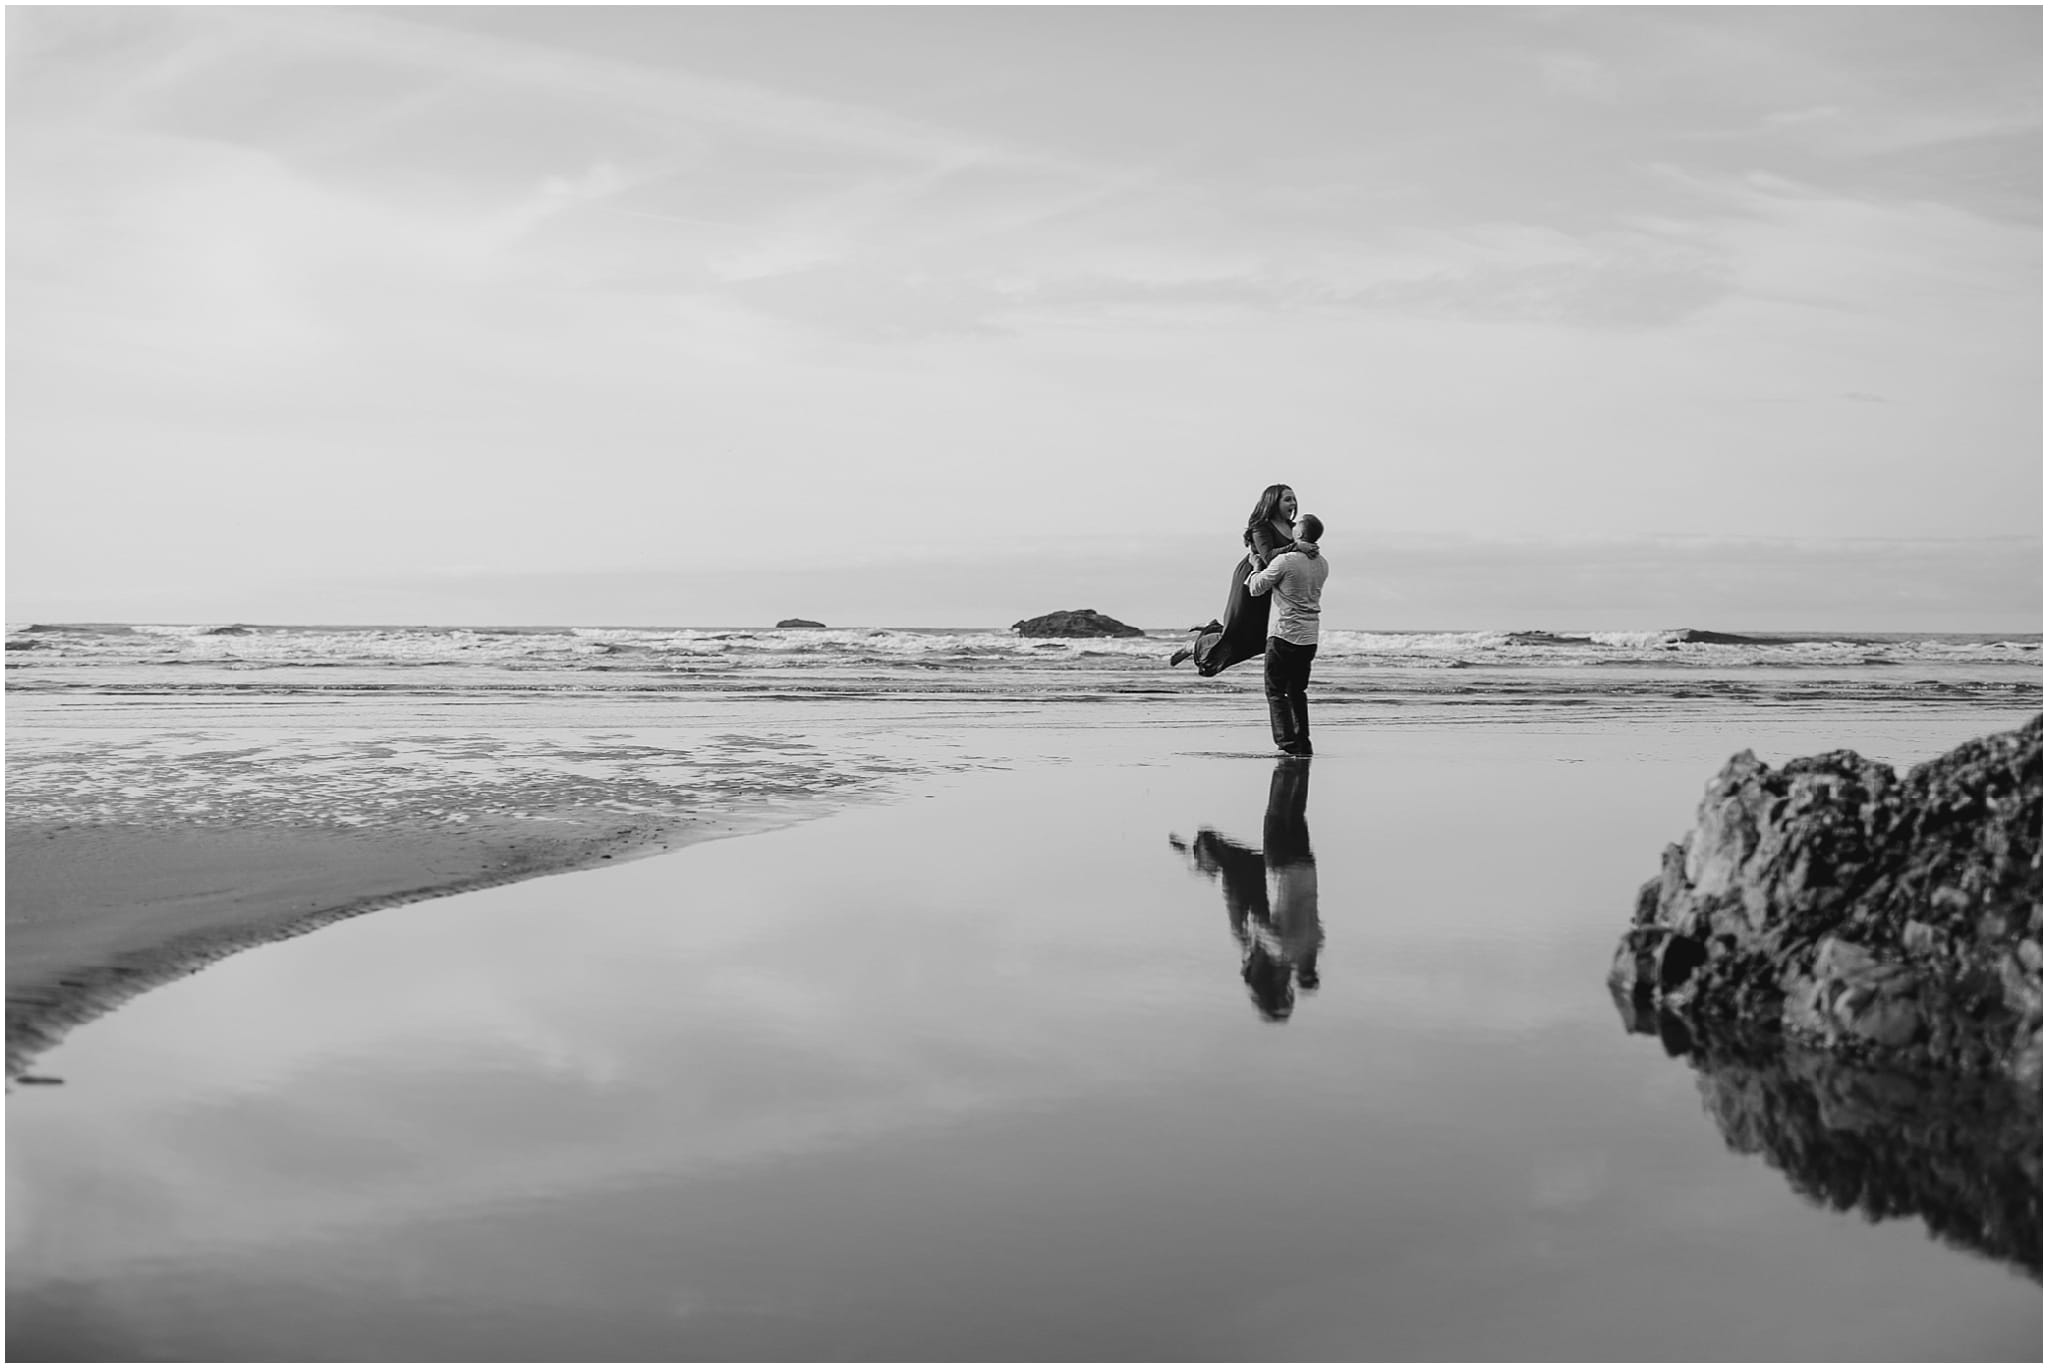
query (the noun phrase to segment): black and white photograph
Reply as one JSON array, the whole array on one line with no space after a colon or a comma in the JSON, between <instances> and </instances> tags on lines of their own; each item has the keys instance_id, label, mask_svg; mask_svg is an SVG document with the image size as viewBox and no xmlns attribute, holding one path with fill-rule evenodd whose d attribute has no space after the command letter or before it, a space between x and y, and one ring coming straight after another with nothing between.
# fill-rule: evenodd
<instances>
[{"instance_id":1,"label":"black and white photograph","mask_svg":"<svg viewBox=\"0 0 2048 1368\"><path fill-rule=\"evenodd\" d=\"M5 1357L11 1362L2038 1362L2042 1360L2043 8L2019 5L10 5L5 8Z\"/></svg>"}]
</instances>

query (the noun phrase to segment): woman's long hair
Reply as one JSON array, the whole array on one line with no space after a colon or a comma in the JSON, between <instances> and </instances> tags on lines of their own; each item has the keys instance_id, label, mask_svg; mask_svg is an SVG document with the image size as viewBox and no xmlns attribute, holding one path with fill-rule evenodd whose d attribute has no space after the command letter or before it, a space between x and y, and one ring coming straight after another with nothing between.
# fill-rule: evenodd
<instances>
[{"instance_id":1,"label":"woman's long hair","mask_svg":"<svg viewBox=\"0 0 2048 1368\"><path fill-rule=\"evenodd\" d=\"M1272 521L1277 515L1278 506L1282 494L1290 490L1291 486L1284 483L1270 485L1265 489L1246 522L1245 543L1251 545L1251 530L1261 524Z\"/></svg>"}]
</instances>

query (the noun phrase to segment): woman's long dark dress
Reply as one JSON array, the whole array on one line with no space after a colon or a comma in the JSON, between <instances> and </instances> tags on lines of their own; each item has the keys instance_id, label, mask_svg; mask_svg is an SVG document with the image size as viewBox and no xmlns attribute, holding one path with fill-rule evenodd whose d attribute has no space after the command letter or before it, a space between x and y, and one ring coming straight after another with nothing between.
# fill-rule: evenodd
<instances>
[{"instance_id":1,"label":"woman's long dark dress","mask_svg":"<svg viewBox=\"0 0 2048 1368\"><path fill-rule=\"evenodd\" d=\"M1253 572L1252 556L1248 553L1234 568L1220 628L1200 635L1193 649L1193 660L1201 677L1213 676L1235 663L1264 655L1270 615L1270 595L1251 595L1245 582ZM1282 539L1268 521L1251 526L1246 534L1247 545L1259 554L1261 567L1269 564L1275 555L1295 548L1295 541Z\"/></svg>"}]
</instances>

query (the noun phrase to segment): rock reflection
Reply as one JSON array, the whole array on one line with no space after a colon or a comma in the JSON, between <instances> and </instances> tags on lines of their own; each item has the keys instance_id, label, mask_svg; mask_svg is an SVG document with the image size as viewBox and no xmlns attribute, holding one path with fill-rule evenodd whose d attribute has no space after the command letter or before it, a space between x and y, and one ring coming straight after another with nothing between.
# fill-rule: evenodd
<instances>
[{"instance_id":1,"label":"rock reflection","mask_svg":"<svg viewBox=\"0 0 2048 1368\"><path fill-rule=\"evenodd\" d=\"M1259 1014L1267 1021L1285 1022L1293 1012L1297 988L1312 992L1321 984L1316 963L1323 939L1318 903L1317 873L1306 818L1311 760L1291 756L1276 763L1270 780L1261 851L1249 848L1204 825L1191 842L1170 834L1171 846L1189 858L1194 871L1219 880L1229 925L1242 953L1241 973Z\"/></svg>"},{"instance_id":2,"label":"rock reflection","mask_svg":"<svg viewBox=\"0 0 2048 1368\"><path fill-rule=\"evenodd\" d=\"M2043 1132L2039 1096L2004 1079L1884 1071L1766 1037L1703 1035L1674 1017L1618 993L1615 1000L1629 1031L1659 1036L1667 1053L1686 1060L1696 1071L1703 1105L1734 1152L1759 1155L1808 1201L1839 1211L1857 1210L1869 1221L1918 1215L1934 1239L2006 1263L2040 1281L2042 1269L2041 1194Z\"/></svg>"}]
</instances>

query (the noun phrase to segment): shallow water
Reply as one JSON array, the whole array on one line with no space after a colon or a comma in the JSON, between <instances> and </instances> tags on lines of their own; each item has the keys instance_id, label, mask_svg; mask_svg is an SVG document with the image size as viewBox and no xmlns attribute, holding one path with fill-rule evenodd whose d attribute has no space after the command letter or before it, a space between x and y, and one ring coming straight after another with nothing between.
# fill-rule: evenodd
<instances>
[{"instance_id":1,"label":"shallow water","mask_svg":"<svg viewBox=\"0 0 2048 1368\"><path fill-rule=\"evenodd\" d=\"M1100 729L1071 761L931 780L902 801L676 855L420 904L235 957L78 1031L37 1067L66 1085L16 1091L8 1112L9 1357L642 1359L2039 1358L2042 1342L2038 1276L1983 1240L1931 1239L1921 1211L1875 1222L1799 1195L1812 1153L1739 1153L1724 1134L1726 1083L1623 1028L1602 978L1636 891L1730 749L1753 744L1769 761L1846 744L1903 765L2023 717L1947 713L1864 719L1724 714L1657 721L1381 728L1328 723L1305 775L1188 729ZM2005 1215L2029 1178L1982 1174Z\"/></svg>"}]
</instances>

